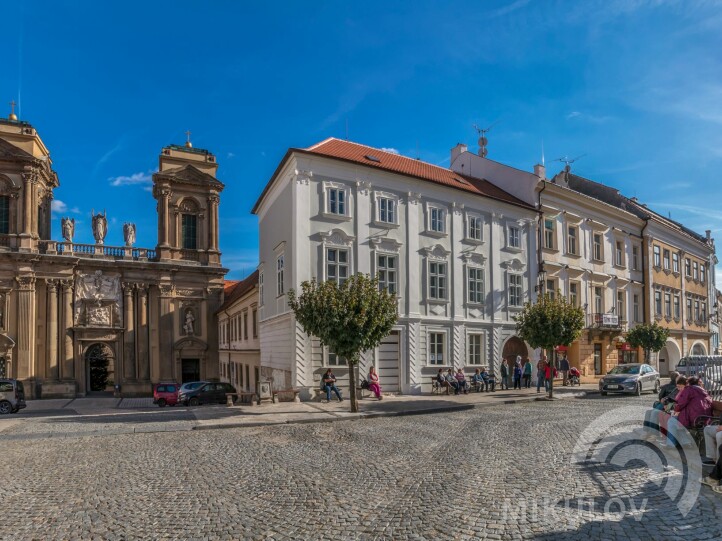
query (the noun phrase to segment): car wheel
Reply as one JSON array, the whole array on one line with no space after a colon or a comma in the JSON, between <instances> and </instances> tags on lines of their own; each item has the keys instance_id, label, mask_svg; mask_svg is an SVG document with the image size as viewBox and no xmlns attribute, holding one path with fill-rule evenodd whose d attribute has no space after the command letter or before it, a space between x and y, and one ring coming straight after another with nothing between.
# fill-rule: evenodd
<instances>
[{"instance_id":1,"label":"car wheel","mask_svg":"<svg viewBox=\"0 0 722 541\"><path fill-rule=\"evenodd\" d=\"M658 379L655 383L654 392L655 394L659 394L660 388L660 384Z\"/></svg>"},{"instance_id":2,"label":"car wheel","mask_svg":"<svg viewBox=\"0 0 722 541\"><path fill-rule=\"evenodd\" d=\"M641 382L636 384L635 395L637 396L641 396L642 392L642 386Z\"/></svg>"},{"instance_id":3,"label":"car wheel","mask_svg":"<svg viewBox=\"0 0 722 541\"><path fill-rule=\"evenodd\" d=\"M194 397L188 401L189 406L197 406L199 405L199 401L198 398Z\"/></svg>"},{"instance_id":4,"label":"car wheel","mask_svg":"<svg viewBox=\"0 0 722 541\"><path fill-rule=\"evenodd\" d=\"M157 405L162 408L163 407L165 407L167 403L166 404L166 400L161 398L161 399L158 400Z\"/></svg>"},{"instance_id":5,"label":"car wheel","mask_svg":"<svg viewBox=\"0 0 722 541\"><path fill-rule=\"evenodd\" d=\"M13 409L12 404L8 401L4 401L0 402L0 414L8 414L12 413Z\"/></svg>"},{"instance_id":6,"label":"car wheel","mask_svg":"<svg viewBox=\"0 0 722 541\"><path fill-rule=\"evenodd\" d=\"M607 396L607 392L603 391L601 391L601 396Z\"/></svg>"}]
</instances>

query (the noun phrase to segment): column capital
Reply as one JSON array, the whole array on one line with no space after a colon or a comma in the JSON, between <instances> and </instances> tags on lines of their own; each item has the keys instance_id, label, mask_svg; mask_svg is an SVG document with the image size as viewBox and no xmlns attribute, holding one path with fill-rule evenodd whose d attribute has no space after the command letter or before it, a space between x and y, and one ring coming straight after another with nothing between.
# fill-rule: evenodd
<instances>
[{"instance_id":1,"label":"column capital","mask_svg":"<svg viewBox=\"0 0 722 541\"><path fill-rule=\"evenodd\" d=\"M56 279L45 279L46 286L50 292L55 292L57 291L60 284L60 281Z\"/></svg>"},{"instance_id":2,"label":"column capital","mask_svg":"<svg viewBox=\"0 0 722 541\"><path fill-rule=\"evenodd\" d=\"M131 295L133 291L136 287L136 284L131 282L123 282L122 285L123 290L126 296Z\"/></svg>"},{"instance_id":3,"label":"column capital","mask_svg":"<svg viewBox=\"0 0 722 541\"><path fill-rule=\"evenodd\" d=\"M219 195L214 193L213 193L209 195L207 199L210 204L216 205L219 203L220 199Z\"/></svg>"},{"instance_id":4,"label":"column capital","mask_svg":"<svg viewBox=\"0 0 722 541\"><path fill-rule=\"evenodd\" d=\"M62 287L64 291L68 291L68 290L72 291L74 283L74 279L63 279L65 280L60 280L58 281Z\"/></svg>"},{"instance_id":5,"label":"column capital","mask_svg":"<svg viewBox=\"0 0 722 541\"><path fill-rule=\"evenodd\" d=\"M26 291L30 291L34 290L35 286L36 278L33 276L20 276L15 278L18 284L18 289Z\"/></svg>"}]
</instances>

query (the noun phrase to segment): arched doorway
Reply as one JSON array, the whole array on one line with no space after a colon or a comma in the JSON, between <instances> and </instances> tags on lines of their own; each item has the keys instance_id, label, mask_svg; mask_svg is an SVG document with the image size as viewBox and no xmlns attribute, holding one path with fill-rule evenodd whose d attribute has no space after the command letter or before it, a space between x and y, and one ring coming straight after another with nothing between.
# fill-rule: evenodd
<instances>
[{"instance_id":1,"label":"arched doorway","mask_svg":"<svg viewBox=\"0 0 722 541\"><path fill-rule=\"evenodd\" d=\"M112 349L107 345L103 343L97 343L90 346L86 351L85 356L88 378L88 390L91 392L105 392L114 385L114 357Z\"/></svg>"},{"instance_id":2,"label":"arched doorway","mask_svg":"<svg viewBox=\"0 0 722 541\"><path fill-rule=\"evenodd\" d=\"M681 353L677 344L673 339L668 339L664 347L657 353L658 365L658 370L660 374L664 376L669 375L669 372L674 370L681 357Z\"/></svg>"},{"instance_id":3,"label":"arched doorway","mask_svg":"<svg viewBox=\"0 0 722 541\"><path fill-rule=\"evenodd\" d=\"M706 355L706 349L702 343L698 342L693 345L690 355Z\"/></svg>"},{"instance_id":4,"label":"arched doorway","mask_svg":"<svg viewBox=\"0 0 722 541\"><path fill-rule=\"evenodd\" d=\"M513 367L517 356L519 355L523 358L528 356L528 350L525 343L519 337L513 336L504 345L502 356L509 364L509 365Z\"/></svg>"}]
</instances>

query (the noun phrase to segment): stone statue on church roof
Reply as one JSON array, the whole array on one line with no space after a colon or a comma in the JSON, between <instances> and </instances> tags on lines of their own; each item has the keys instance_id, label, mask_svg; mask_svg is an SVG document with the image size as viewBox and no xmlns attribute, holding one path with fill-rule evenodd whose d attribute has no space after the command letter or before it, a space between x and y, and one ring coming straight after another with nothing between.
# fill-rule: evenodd
<instances>
[{"instance_id":1,"label":"stone statue on church roof","mask_svg":"<svg viewBox=\"0 0 722 541\"><path fill-rule=\"evenodd\" d=\"M132 247L136 240L136 227L134 223L128 223L126 222L123 227L123 229L125 244L128 247Z\"/></svg>"},{"instance_id":2,"label":"stone statue on church roof","mask_svg":"<svg viewBox=\"0 0 722 541\"><path fill-rule=\"evenodd\" d=\"M64 217L61 219L62 235L66 242L72 243L73 241L75 222L74 218Z\"/></svg>"},{"instance_id":3,"label":"stone statue on church roof","mask_svg":"<svg viewBox=\"0 0 722 541\"><path fill-rule=\"evenodd\" d=\"M107 233L107 214L104 210L103 213L94 214L94 209L91 213L92 221L92 226L93 234L97 244L103 244L105 237Z\"/></svg>"}]
</instances>

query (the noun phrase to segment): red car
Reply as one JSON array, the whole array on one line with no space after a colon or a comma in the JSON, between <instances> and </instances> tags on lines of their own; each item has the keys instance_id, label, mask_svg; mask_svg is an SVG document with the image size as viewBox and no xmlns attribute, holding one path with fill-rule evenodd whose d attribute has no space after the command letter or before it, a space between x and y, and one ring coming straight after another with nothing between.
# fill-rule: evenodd
<instances>
[{"instance_id":1,"label":"red car","mask_svg":"<svg viewBox=\"0 0 722 541\"><path fill-rule=\"evenodd\" d=\"M159 407L163 407L167 405L173 406L178 403L178 392L180 385L174 382L170 382L166 383L159 383L154 385L153 392L153 403L158 405Z\"/></svg>"}]
</instances>

